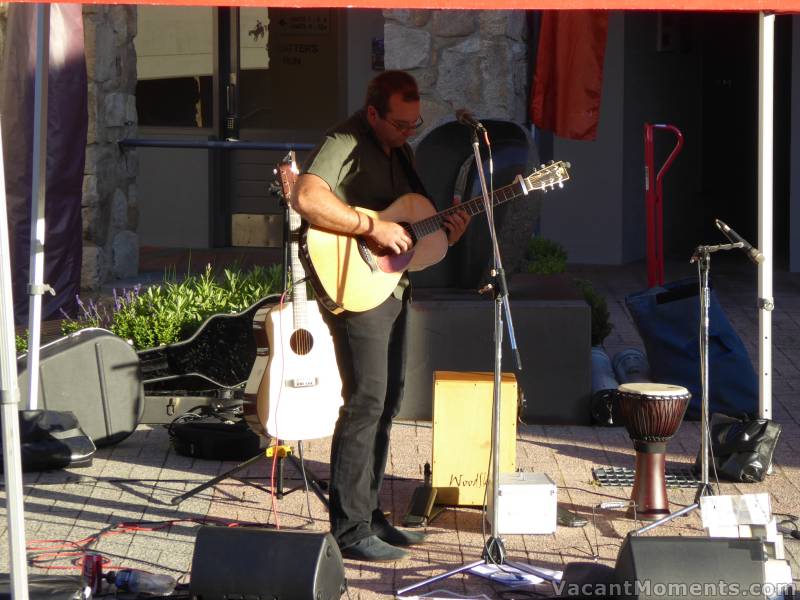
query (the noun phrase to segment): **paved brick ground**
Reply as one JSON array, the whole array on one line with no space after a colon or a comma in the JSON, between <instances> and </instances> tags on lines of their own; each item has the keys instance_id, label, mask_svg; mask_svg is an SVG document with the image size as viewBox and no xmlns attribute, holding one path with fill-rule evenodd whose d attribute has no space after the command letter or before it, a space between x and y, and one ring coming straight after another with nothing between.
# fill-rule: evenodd
<instances>
[{"instance_id":1,"label":"paved brick ground","mask_svg":"<svg viewBox=\"0 0 800 600\"><path fill-rule=\"evenodd\" d=\"M197 525L192 520L213 518L325 531L327 516L320 501L299 491L274 501L264 487L269 485L270 464L267 459L247 469L239 479L230 479L173 507L170 498L234 466L228 462L192 460L173 453L164 427L142 425L132 436L116 446L99 450L91 468L25 475L26 535L31 548L44 548L43 540L65 540L63 545L105 532L94 546L116 565L168 572L188 579ZM591 520L585 528L559 528L554 535L505 537L509 558L559 570L568 562L590 560L596 556L603 563L612 564L625 534L639 525L620 510L598 510L600 501L627 498L630 488L600 487L592 481L591 467L601 465L632 466L633 449L624 429L520 425L517 442L517 465L521 470L546 472L558 485L560 502ZM784 428L772 475L762 484L720 486L722 493L770 492L775 512L800 515L800 474L797 390L800 386L800 276L778 271L775 276L774 351L774 417ZM373 565L347 561L349 597L365 599L391 596L394 590L478 559L485 541L481 513L474 509L448 509L427 528L427 543L413 550L408 558L393 564ZM422 422L403 422L396 425L382 504L398 521L421 477L423 464L431 458L431 424ZM715 262L713 280L724 309L755 361L757 356L756 270L739 256ZM605 344L608 354L642 344L624 307L624 295L645 288L645 267L640 264L627 267L573 267L573 274L591 280L607 297L615 329ZM499 597L506 588L471 575L458 575L424 589L427 593L445 589L450 595ZM669 445L668 463L691 463L699 447L699 429L696 423L685 423ZM329 439L304 443L307 466L324 479L328 473ZM700 535L699 515L692 514L658 530L654 535ZM693 502L694 490L670 490L670 499L675 509ZM3 517L0 544L0 569L7 571L7 528ZM688 264L669 264L667 280L694 273ZM796 574L800 555L798 542L791 540L785 543ZM287 466L286 485L296 485L302 480ZM70 558L49 562L50 569L70 567ZM220 553L220 563L236 559L226 551ZM137 528L120 531L121 523L137 523ZM548 595L552 590L545 585L538 590Z\"/></svg>"}]
</instances>

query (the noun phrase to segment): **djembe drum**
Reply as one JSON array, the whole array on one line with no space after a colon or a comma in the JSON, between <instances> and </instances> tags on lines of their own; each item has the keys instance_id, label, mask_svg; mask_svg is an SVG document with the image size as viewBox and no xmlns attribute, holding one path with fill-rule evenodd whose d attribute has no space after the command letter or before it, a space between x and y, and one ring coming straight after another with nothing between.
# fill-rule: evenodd
<instances>
[{"instance_id":1,"label":"djembe drum","mask_svg":"<svg viewBox=\"0 0 800 600\"><path fill-rule=\"evenodd\" d=\"M657 520L669 514L669 507L666 489L665 468L665 458L666 444L677 431L682 421L691 396L687 389L680 386L647 382L622 384L617 389L621 417L632 441L636 452L634 484L631 497L635 508L635 514L645 520Z\"/></svg>"}]
</instances>

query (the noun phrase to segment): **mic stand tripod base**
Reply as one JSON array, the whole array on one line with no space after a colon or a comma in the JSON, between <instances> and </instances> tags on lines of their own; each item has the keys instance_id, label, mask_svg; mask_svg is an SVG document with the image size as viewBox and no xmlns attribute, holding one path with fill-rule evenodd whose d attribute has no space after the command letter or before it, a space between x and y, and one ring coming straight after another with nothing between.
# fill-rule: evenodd
<instances>
[{"instance_id":1,"label":"mic stand tripod base","mask_svg":"<svg viewBox=\"0 0 800 600\"><path fill-rule=\"evenodd\" d=\"M714 492L712 487L710 483L706 482L700 482L697 489L694 502L695 504L699 505L701 498L707 496L713 496Z\"/></svg>"}]
</instances>

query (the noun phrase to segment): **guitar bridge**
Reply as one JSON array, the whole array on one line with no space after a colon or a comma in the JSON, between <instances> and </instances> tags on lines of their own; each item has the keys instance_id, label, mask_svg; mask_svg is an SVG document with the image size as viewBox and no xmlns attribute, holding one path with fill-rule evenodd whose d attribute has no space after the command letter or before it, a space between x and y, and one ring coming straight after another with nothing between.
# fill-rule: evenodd
<instances>
[{"instance_id":1,"label":"guitar bridge","mask_svg":"<svg viewBox=\"0 0 800 600\"><path fill-rule=\"evenodd\" d=\"M286 380L286 387L295 388L302 388L313 387L318 385L318 378L314 377L297 377Z\"/></svg>"}]
</instances>

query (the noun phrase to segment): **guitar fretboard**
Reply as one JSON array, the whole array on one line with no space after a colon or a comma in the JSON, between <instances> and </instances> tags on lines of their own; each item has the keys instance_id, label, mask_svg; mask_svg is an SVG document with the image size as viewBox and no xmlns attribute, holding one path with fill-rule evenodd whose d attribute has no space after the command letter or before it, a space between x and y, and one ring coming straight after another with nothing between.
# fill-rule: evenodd
<instances>
[{"instance_id":1,"label":"guitar fretboard","mask_svg":"<svg viewBox=\"0 0 800 600\"><path fill-rule=\"evenodd\" d=\"M305 277L305 273L299 257L298 242L299 231L301 224L301 218L289 205L290 237L290 251L292 284L292 301L294 325L294 329L305 329L307 324L307 316L306 305L307 299Z\"/></svg>"},{"instance_id":2,"label":"guitar fretboard","mask_svg":"<svg viewBox=\"0 0 800 600\"><path fill-rule=\"evenodd\" d=\"M297 178L298 172L296 165L294 151L290 151L289 160L278 167L278 171L281 181L282 192L287 208L289 219L289 247L290 267L293 285L291 293L294 330L305 329L308 321L306 305L307 299L305 279L305 273L299 257L299 233L301 226L301 216L291 207L290 200L293 186Z\"/></svg>"},{"instance_id":3,"label":"guitar fretboard","mask_svg":"<svg viewBox=\"0 0 800 600\"><path fill-rule=\"evenodd\" d=\"M526 195L534 191L551 189L556 186L563 187L563 182L569 178L568 171L568 163L559 162L543 167L526 178L518 177L514 182L495 191L492 197L492 206L496 206ZM414 239L419 239L442 229L446 217L460 210L464 210L468 215L472 216L485 212L485 205L481 195L470 200L448 208L432 216L412 224L408 224L404 227Z\"/></svg>"}]
</instances>

